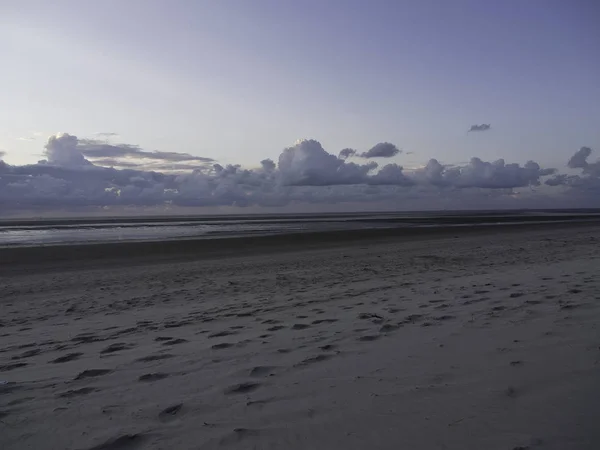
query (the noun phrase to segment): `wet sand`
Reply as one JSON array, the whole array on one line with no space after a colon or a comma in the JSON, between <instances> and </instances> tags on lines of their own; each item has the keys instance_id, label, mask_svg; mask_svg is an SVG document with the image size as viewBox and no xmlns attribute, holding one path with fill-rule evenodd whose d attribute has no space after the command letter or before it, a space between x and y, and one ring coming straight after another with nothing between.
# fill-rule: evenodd
<instances>
[{"instance_id":1,"label":"wet sand","mask_svg":"<svg viewBox=\"0 0 600 450\"><path fill-rule=\"evenodd\" d=\"M596 420L599 415L600 324L600 227L588 224L532 224L489 228L428 229L410 234L382 230L216 241L188 241L0 250L0 449L366 449L600 449Z\"/></svg>"}]
</instances>

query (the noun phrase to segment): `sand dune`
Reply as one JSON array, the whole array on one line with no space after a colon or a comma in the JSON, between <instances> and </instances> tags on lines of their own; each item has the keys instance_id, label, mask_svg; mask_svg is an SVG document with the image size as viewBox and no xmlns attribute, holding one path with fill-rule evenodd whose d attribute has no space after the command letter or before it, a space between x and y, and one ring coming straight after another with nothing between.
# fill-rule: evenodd
<instances>
[{"instance_id":1,"label":"sand dune","mask_svg":"<svg viewBox=\"0 0 600 450\"><path fill-rule=\"evenodd\" d=\"M0 448L5 449L385 449L600 449L596 420L599 415L600 307L600 229L596 226L557 226L506 233L494 230L469 234L468 230L408 241L362 240L328 248L215 258L172 260L148 265L124 258L99 268L74 267L15 265L0 278Z\"/></svg>"}]
</instances>

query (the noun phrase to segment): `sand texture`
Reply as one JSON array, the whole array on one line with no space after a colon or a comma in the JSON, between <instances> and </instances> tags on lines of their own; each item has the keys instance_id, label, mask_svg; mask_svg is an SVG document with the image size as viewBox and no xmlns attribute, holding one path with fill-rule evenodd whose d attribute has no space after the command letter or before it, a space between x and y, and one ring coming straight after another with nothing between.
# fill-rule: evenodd
<instances>
[{"instance_id":1,"label":"sand texture","mask_svg":"<svg viewBox=\"0 0 600 450\"><path fill-rule=\"evenodd\" d=\"M98 268L83 261L76 267L16 263L0 273L0 450L259 449L386 449L535 450L600 449L600 384L600 227L554 227L541 229L440 234L428 239L353 241L301 251L298 246L281 252L246 252L241 256L150 262L117 257Z\"/></svg>"}]
</instances>

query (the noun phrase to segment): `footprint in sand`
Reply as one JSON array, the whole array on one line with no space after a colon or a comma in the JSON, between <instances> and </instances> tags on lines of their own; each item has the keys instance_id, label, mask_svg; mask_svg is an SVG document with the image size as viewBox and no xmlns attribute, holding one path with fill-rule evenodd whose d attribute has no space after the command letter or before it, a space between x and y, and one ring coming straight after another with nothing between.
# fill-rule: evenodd
<instances>
[{"instance_id":1,"label":"footprint in sand","mask_svg":"<svg viewBox=\"0 0 600 450\"><path fill-rule=\"evenodd\" d=\"M318 319L320 320L315 320L311 323L314 324L320 324L325 323L329 324L334 323L338 321L338 319Z\"/></svg>"},{"instance_id":2,"label":"footprint in sand","mask_svg":"<svg viewBox=\"0 0 600 450\"><path fill-rule=\"evenodd\" d=\"M82 389L71 390L67 391L57 395L59 396L57 397L66 398L71 398L89 394L98 391L98 389L91 387L80 388Z\"/></svg>"},{"instance_id":3,"label":"footprint in sand","mask_svg":"<svg viewBox=\"0 0 600 450\"><path fill-rule=\"evenodd\" d=\"M61 356L51 361L49 361L53 364L58 364L65 363L70 361L74 361L80 357L81 356L83 356L83 353L76 352L74 353L69 353L64 356Z\"/></svg>"},{"instance_id":4,"label":"footprint in sand","mask_svg":"<svg viewBox=\"0 0 600 450\"><path fill-rule=\"evenodd\" d=\"M179 339L175 339L163 342L163 344L161 345L167 346L167 345L169 346L181 344L189 342L188 341L188 340L181 338L177 338Z\"/></svg>"},{"instance_id":5,"label":"footprint in sand","mask_svg":"<svg viewBox=\"0 0 600 450\"><path fill-rule=\"evenodd\" d=\"M162 422L166 422L174 420L176 416L180 413L183 406L183 403L179 403L168 407L164 409L160 412L158 416L159 418Z\"/></svg>"},{"instance_id":6,"label":"footprint in sand","mask_svg":"<svg viewBox=\"0 0 600 450\"><path fill-rule=\"evenodd\" d=\"M366 342L374 341L380 338L380 335L367 335L363 336L360 336L357 340L361 341Z\"/></svg>"},{"instance_id":7,"label":"footprint in sand","mask_svg":"<svg viewBox=\"0 0 600 450\"><path fill-rule=\"evenodd\" d=\"M444 321L451 320L456 318L456 316L450 315L441 315L443 316L433 317L434 320L439 321Z\"/></svg>"},{"instance_id":8,"label":"footprint in sand","mask_svg":"<svg viewBox=\"0 0 600 450\"><path fill-rule=\"evenodd\" d=\"M382 333L387 333L395 331L399 329L400 328L398 325L386 324L382 326L379 331Z\"/></svg>"},{"instance_id":9,"label":"footprint in sand","mask_svg":"<svg viewBox=\"0 0 600 450\"><path fill-rule=\"evenodd\" d=\"M225 389L224 393L229 395L230 394L242 394L252 392L261 387L260 383L245 382L231 386Z\"/></svg>"},{"instance_id":10,"label":"footprint in sand","mask_svg":"<svg viewBox=\"0 0 600 450\"><path fill-rule=\"evenodd\" d=\"M41 349L32 349L34 350L29 350L24 352L19 355L12 357L11 359L15 360L28 358L32 357L41 353Z\"/></svg>"},{"instance_id":11,"label":"footprint in sand","mask_svg":"<svg viewBox=\"0 0 600 450\"><path fill-rule=\"evenodd\" d=\"M208 335L208 338L212 338L223 337L237 334L237 332L235 331L231 331L226 330L218 332Z\"/></svg>"},{"instance_id":12,"label":"footprint in sand","mask_svg":"<svg viewBox=\"0 0 600 450\"><path fill-rule=\"evenodd\" d=\"M543 303L541 300L527 300L523 303L531 305L535 305Z\"/></svg>"},{"instance_id":13,"label":"footprint in sand","mask_svg":"<svg viewBox=\"0 0 600 450\"><path fill-rule=\"evenodd\" d=\"M261 322L263 324L272 324L272 325L280 323L280 321L278 320L272 319L268 319Z\"/></svg>"},{"instance_id":14,"label":"footprint in sand","mask_svg":"<svg viewBox=\"0 0 600 450\"><path fill-rule=\"evenodd\" d=\"M295 367L301 367L324 361L331 359L334 356L330 354L319 354L319 355L311 357L305 359L299 363L296 364Z\"/></svg>"},{"instance_id":15,"label":"footprint in sand","mask_svg":"<svg viewBox=\"0 0 600 450\"><path fill-rule=\"evenodd\" d=\"M120 351L129 349L135 347L131 344L123 343L114 343L103 349L100 353L103 354L108 354Z\"/></svg>"},{"instance_id":16,"label":"footprint in sand","mask_svg":"<svg viewBox=\"0 0 600 450\"><path fill-rule=\"evenodd\" d=\"M249 371L249 376L254 377L262 377L270 375L273 375L273 372L278 368L274 366L256 366Z\"/></svg>"},{"instance_id":17,"label":"footprint in sand","mask_svg":"<svg viewBox=\"0 0 600 450\"><path fill-rule=\"evenodd\" d=\"M28 365L27 363L11 363L13 364L9 364L0 366L0 372L4 372L14 370L19 368L24 367Z\"/></svg>"},{"instance_id":18,"label":"footprint in sand","mask_svg":"<svg viewBox=\"0 0 600 450\"><path fill-rule=\"evenodd\" d=\"M150 362L155 361L162 360L174 357L174 355L170 354L157 354L155 355L151 355L137 359L136 361L141 362Z\"/></svg>"},{"instance_id":19,"label":"footprint in sand","mask_svg":"<svg viewBox=\"0 0 600 450\"><path fill-rule=\"evenodd\" d=\"M563 310L571 310L579 308L583 306L582 304L574 303L564 303L560 305L560 309Z\"/></svg>"},{"instance_id":20,"label":"footprint in sand","mask_svg":"<svg viewBox=\"0 0 600 450\"><path fill-rule=\"evenodd\" d=\"M234 344L228 343L219 343L221 344L216 344L211 347L214 350L219 350L233 347Z\"/></svg>"},{"instance_id":21,"label":"footprint in sand","mask_svg":"<svg viewBox=\"0 0 600 450\"><path fill-rule=\"evenodd\" d=\"M328 351L332 350L336 348L336 345L332 344L327 344L325 345L319 347L319 348L324 351Z\"/></svg>"},{"instance_id":22,"label":"footprint in sand","mask_svg":"<svg viewBox=\"0 0 600 450\"><path fill-rule=\"evenodd\" d=\"M142 375L138 378L138 381L143 382L149 382L161 380L166 378L170 375L169 374L158 372L154 373L150 373Z\"/></svg>"},{"instance_id":23,"label":"footprint in sand","mask_svg":"<svg viewBox=\"0 0 600 450\"><path fill-rule=\"evenodd\" d=\"M144 436L141 434L126 434L109 440L101 444L91 447L86 450L126 450L135 448L141 446L144 440Z\"/></svg>"},{"instance_id":24,"label":"footprint in sand","mask_svg":"<svg viewBox=\"0 0 600 450\"><path fill-rule=\"evenodd\" d=\"M112 370L106 369L88 369L78 374L75 380L79 380L87 378L102 376L112 372Z\"/></svg>"}]
</instances>

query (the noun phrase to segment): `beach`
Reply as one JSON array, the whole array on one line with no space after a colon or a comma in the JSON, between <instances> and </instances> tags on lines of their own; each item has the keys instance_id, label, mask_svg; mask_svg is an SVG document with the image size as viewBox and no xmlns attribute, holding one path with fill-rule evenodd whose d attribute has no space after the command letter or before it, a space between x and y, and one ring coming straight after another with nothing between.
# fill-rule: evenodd
<instances>
[{"instance_id":1,"label":"beach","mask_svg":"<svg viewBox=\"0 0 600 450\"><path fill-rule=\"evenodd\" d=\"M600 306L600 228L597 223L550 223L408 230L358 230L204 241L142 242L0 249L0 449L132 450L137 449L533 449L600 449L600 433L595 422L600 415Z\"/></svg>"}]
</instances>

